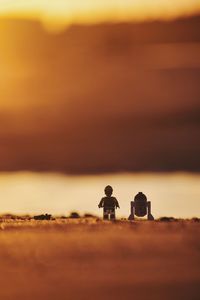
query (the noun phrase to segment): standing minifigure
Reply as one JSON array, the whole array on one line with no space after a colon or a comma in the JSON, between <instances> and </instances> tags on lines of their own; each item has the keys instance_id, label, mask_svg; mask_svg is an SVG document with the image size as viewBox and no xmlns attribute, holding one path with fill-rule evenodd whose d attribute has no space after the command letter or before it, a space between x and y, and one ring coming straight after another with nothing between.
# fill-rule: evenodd
<instances>
[{"instance_id":1,"label":"standing minifigure","mask_svg":"<svg viewBox=\"0 0 200 300\"><path fill-rule=\"evenodd\" d=\"M115 220L115 210L116 208L120 208L117 199L114 197L112 197L113 189L110 185L106 186L104 190L105 192L106 197L103 197L100 202L98 206L99 208L103 207L103 218L104 220L108 220L110 215L110 220Z\"/></svg>"},{"instance_id":2,"label":"standing minifigure","mask_svg":"<svg viewBox=\"0 0 200 300\"><path fill-rule=\"evenodd\" d=\"M129 220L134 220L135 215L139 217L144 217L146 214L148 219L149 220L154 220L154 218L151 213L151 202L149 201L147 201L147 197L141 192L140 192L135 196L134 201L131 201L131 213L129 217Z\"/></svg>"}]
</instances>

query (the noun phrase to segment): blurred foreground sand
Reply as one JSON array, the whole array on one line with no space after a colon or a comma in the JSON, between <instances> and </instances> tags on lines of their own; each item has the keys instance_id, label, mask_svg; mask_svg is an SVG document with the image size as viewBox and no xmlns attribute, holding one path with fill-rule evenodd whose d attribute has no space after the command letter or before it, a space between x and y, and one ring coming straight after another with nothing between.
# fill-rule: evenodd
<instances>
[{"instance_id":1,"label":"blurred foreground sand","mask_svg":"<svg viewBox=\"0 0 200 300\"><path fill-rule=\"evenodd\" d=\"M61 300L74 299L134 299L138 300L149 299L177 299L185 299L198 300L200 293L200 223L186 221L172 222L168 223L140 221L129 223L125 222L109 223L98 222L94 219L88 220L63 220L47 221L13 221L0 223L0 264L1 268L0 283L0 299L5 300L20 299L26 300L39 299L48 300L57 299Z\"/></svg>"}]
</instances>

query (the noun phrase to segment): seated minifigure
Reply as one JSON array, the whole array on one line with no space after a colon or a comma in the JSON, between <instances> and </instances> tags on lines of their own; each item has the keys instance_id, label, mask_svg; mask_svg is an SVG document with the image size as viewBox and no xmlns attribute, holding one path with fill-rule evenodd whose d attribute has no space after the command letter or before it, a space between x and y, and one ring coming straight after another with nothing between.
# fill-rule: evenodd
<instances>
[{"instance_id":1,"label":"seated minifigure","mask_svg":"<svg viewBox=\"0 0 200 300\"><path fill-rule=\"evenodd\" d=\"M105 187L105 193L106 197L103 197L100 202L98 206L99 208L103 207L103 218L104 220L108 220L110 216L110 220L115 220L115 210L116 208L120 208L117 199L114 197L112 197L113 189L112 187L108 185L108 186Z\"/></svg>"},{"instance_id":2,"label":"seated minifigure","mask_svg":"<svg viewBox=\"0 0 200 300\"><path fill-rule=\"evenodd\" d=\"M131 201L131 213L128 219L130 220L134 220L135 216L135 215L139 217L144 217L146 214L148 219L149 220L154 220L154 218L151 213L151 202L149 201L147 201L147 197L141 192L140 192L135 196L134 201Z\"/></svg>"}]
</instances>

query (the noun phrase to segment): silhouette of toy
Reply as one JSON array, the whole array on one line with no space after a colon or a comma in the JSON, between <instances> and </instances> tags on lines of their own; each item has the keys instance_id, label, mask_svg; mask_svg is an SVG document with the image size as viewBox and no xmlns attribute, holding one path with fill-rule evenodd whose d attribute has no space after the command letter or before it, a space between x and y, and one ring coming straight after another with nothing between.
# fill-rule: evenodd
<instances>
[{"instance_id":1,"label":"silhouette of toy","mask_svg":"<svg viewBox=\"0 0 200 300\"><path fill-rule=\"evenodd\" d=\"M115 215L115 210L116 208L120 208L119 204L116 198L114 197L112 197L113 189L109 184L108 186L106 186L104 190L105 192L106 197L103 197L100 202L98 206L99 208L103 208L103 219L106 220L115 220L116 216Z\"/></svg>"},{"instance_id":2,"label":"silhouette of toy","mask_svg":"<svg viewBox=\"0 0 200 300\"><path fill-rule=\"evenodd\" d=\"M128 219L130 220L134 220L135 216L139 217L143 217L147 215L147 219L150 220L154 220L154 218L151 213L151 202L149 201L147 201L147 197L141 192L140 192L135 196L134 201L131 201L131 213Z\"/></svg>"}]
</instances>

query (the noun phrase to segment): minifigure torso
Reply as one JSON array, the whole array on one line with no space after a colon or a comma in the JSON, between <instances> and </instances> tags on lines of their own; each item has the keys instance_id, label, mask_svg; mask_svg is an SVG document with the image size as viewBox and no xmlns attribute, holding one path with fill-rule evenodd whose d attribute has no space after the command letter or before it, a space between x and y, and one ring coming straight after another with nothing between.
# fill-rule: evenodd
<instances>
[{"instance_id":1,"label":"minifigure torso","mask_svg":"<svg viewBox=\"0 0 200 300\"><path fill-rule=\"evenodd\" d=\"M116 198L111 196L107 196L105 197L104 197L101 199L100 206L106 208L114 208L119 207L119 206L118 202Z\"/></svg>"}]
</instances>

